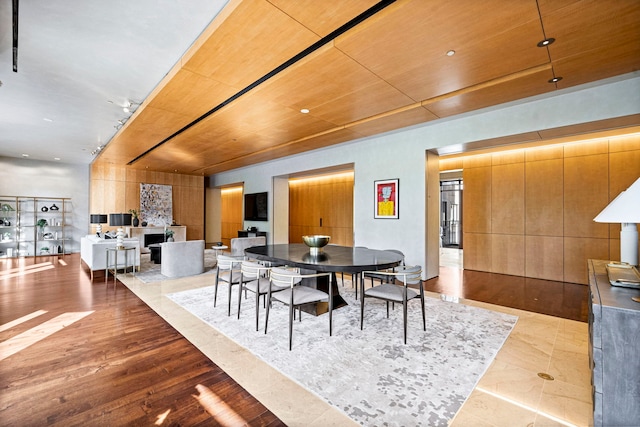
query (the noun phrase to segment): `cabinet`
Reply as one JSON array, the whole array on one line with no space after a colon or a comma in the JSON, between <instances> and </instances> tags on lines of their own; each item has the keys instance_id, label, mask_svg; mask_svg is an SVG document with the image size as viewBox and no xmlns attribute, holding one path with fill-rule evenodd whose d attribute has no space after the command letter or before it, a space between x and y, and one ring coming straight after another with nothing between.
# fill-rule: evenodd
<instances>
[{"instance_id":1,"label":"cabinet","mask_svg":"<svg viewBox=\"0 0 640 427\"><path fill-rule=\"evenodd\" d=\"M0 224L0 257L16 257L61 254L66 254L71 242L71 231L72 205L70 198L7 197L2 195L0 202L2 224Z\"/></svg>"},{"instance_id":2,"label":"cabinet","mask_svg":"<svg viewBox=\"0 0 640 427\"><path fill-rule=\"evenodd\" d=\"M640 303L633 301L633 297L640 298L640 290L610 286L606 268L607 261L588 260L590 293L589 316L589 355L592 372L592 384L594 412L594 426L624 426L637 425L640 421L640 359Z\"/></svg>"}]
</instances>

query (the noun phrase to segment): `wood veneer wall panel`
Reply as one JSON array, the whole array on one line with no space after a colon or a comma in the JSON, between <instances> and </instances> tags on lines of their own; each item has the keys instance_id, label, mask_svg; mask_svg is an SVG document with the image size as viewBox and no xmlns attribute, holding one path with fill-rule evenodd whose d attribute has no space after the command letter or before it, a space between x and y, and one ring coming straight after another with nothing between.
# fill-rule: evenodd
<instances>
[{"instance_id":1,"label":"wood veneer wall panel","mask_svg":"<svg viewBox=\"0 0 640 427\"><path fill-rule=\"evenodd\" d=\"M491 233L491 190L492 186L491 175L492 170L490 166L466 168L463 171L463 180L464 184L463 201L464 208L463 213L463 217L464 231L472 233Z\"/></svg>"},{"instance_id":2,"label":"wood veneer wall panel","mask_svg":"<svg viewBox=\"0 0 640 427\"><path fill-rule=\"evenodd\" d=\"M564 281L564 238L561 236L546 236L526 235L525 240L525 276L547 280Z\"/></svg>"},{"instance_id":3,"label":"wood veneer wall panel","mask_svg":"<svg viewBox=\"0 0 640 427\"><path fill-rule=\"evenodd\" d=\"M563 159L556 159L527 162L525 166L525 234L529 236L563 236L564 213L564 204Z\"/></svg>"},{"instance_id":4,"label":"wood veneer wall panel","mask_svg":"<svg viewBox=\"0 0 640 427\"><path fill-rule=\"evenodd\" d=\"M464 269L513 274L520 267L498 257L513 244L516 259L521 255L518 245L504 238L497 237L506 218L524 217L524 276L586 284L586 259L593 258L619 260L619 224L597 224L592 220L608 203L640 176L640 135L634 135L539 147L525 148L523 158L520 150L500 156L493 154L466 155L446 159L445 167L462 163L464 184L464 236L465 246ZM497 203L503 204L513 180L505 168L519 163L524 163L524 212L517 207L501 211ZM491 233L485 228L490 225ZM493 185L487 185L488 178Z\"/></svg>"},{"instance_id":5,"label":"wood veneer wall panel","mask_svg":"<svg viewBox=\"0 0 640 427\"><path fill-rule=\"evenodd\" d=\"M569 237L598 238L609 238L608 225L594 222L593 218L608 204L609 180L608 153L575 157L568 157L564 159L564 236Z\"/></svg>"},{"instance_id":6,"label":"wood veneer wall panel","mask_svg":"<svg viewBox=\"0 0 640 427\"><path fill-rule=\"evenodd\" d=\"M440 158L439 163L439 167L440 171L444 171L453 170L463 169L463 162L462 158Z\"/></svg>"},{"instance_id":7,"label":"wood veneer wall panel","mask_svg":"<svg viewBox=\"0 0 640 427\"><path fill-rule=\"evenodd\" d=\"M491 238L491 271L496 273L521 276L525 275L525 236L521 234L519 235L497 234L490 234Z\"/></svg>"},{"instance_id":8,"label":"wood veneer wall panel","mask_svg":"<svg viewBox=\"0 0 640 427\"><path fill-rule=\"evenodd\" d=\"M485 233L480 233L464 232L463 237L465 244L463 262L464 269L490 272L492 268L492 243L491 234Z\"/></svg>"},{"instance_id":9,"label":"wood veneer wall panel","mask_svg":"<svg viewBox=\"0 0 640 427\"><path fill-rule=\"evenodd\" d=\"M497 166L493 166L491 172L491 190L490 194L491 200L491 232L494 234L515 234L524 235L524 164L521 160L519 163L502 164ZM465 191L467 187L465 181Z\"/></svg>"},{"instance_id":10,"label":"wood veneer wall panel","mask_svg":"<svg viewBox=\"0 0 640 427\"><path fill-rule=\"evenodd\" d=\"M242 186L234 190L223 190L221 193L221 241L228 246L230 245L230 239L238 236L238 230L243 229L243 216L242 214L243 198Z\"/></svg>"},{"instance_id":11,"label":"wood veneer wall panel","mask_svg":"<svg viewBox=\"0 0 640 427\"><path fill-rule=\"evenodd\" d=\"M289 243L302 243L301 236L305 234L326 234L331 236L331 243L341 245L353 245L353 174L337 174L335 175L301 180L291 181L289 187ZM320 218L322 218L322 226L320 226Z\"/></svg>"},{"instance_id":12,"label":"wood veneer wall panel","mask_svg":"<svg viewBox=\"0 0 640 427\"><path fill-rule=\"evenodd\" d=\"M91 174L90 213L125 213L132 209L139 209L140 183L172 185L173 201L173 215L176 222L187 227L187 239L204 239L204 177L188 175L186 179L182 174L161 173L122 167L112 167L103 164L91 166ZM102 228L108 230L114 228L107 225ZM174 184L164 184L170 181Z\"/></svg>"},{"instance_id":13,"label":"wood veneer wall panel","mask_svg":"<svg viewBox=\"0 0 640 427\"><path fill-rule=\"evenodd\" d=\"M588 284L587 259L606 259L609 255L609 239L564 237L564 281L573 283Z\"/></svg>"}]
</instances>

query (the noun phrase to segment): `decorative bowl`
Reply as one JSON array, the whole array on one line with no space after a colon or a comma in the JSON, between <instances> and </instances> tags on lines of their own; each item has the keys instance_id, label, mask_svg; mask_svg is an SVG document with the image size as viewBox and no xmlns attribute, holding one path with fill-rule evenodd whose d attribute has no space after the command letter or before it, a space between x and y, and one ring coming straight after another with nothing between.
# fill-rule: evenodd
<instances>
[{"instance_id":1,"label":"decorative bowl","mask_svg":"<svg viewBox=\"0 0 640 427\"><path fill-rule=\"evenodd\" d=\"M310 252L312 255L316 255L322 252L322 248L328 244L330 240L330 236L324 235L303 235L302 238L304 243L310 248Z\"/></svg>"}]
</instances>

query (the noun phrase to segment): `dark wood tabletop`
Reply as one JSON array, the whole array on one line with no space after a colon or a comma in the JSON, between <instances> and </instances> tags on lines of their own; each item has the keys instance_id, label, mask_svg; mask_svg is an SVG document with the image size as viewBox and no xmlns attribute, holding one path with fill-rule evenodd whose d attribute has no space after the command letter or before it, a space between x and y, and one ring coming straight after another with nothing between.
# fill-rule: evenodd
<instances>
[{"instance_id":1,"label":"dark wood tabletop","mask_svg":"<svg viewBox=\"0 0 640 427\"><path fill-rule=\"evenodd\" d=\"M351 272L355 273L363 271L389 268L399 265L402 260L402 255L390 251L333 245L326 245L319 255L310 255L309 248L304 244L281 244L261 246L256 246L245 249L245 254L258 260L269 261L286 264L292 266L320 272Z\"/></svg>"}]
</instances>

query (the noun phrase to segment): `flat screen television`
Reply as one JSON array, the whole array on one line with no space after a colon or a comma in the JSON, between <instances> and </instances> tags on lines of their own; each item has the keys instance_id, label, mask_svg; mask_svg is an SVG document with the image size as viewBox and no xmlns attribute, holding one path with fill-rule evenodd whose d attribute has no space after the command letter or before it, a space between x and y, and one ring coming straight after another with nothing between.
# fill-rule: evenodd
<instances>
[{"instance_id":1,"label":"flat screen television","mask_svg":"<svg viewBox=\"0 0 640 427\"><path fill-rule=\"evenodd\" d=\"M245 194L244 197L244 220L251 221L268 221L268 192Z\"/></svg>"}]
</instances>

